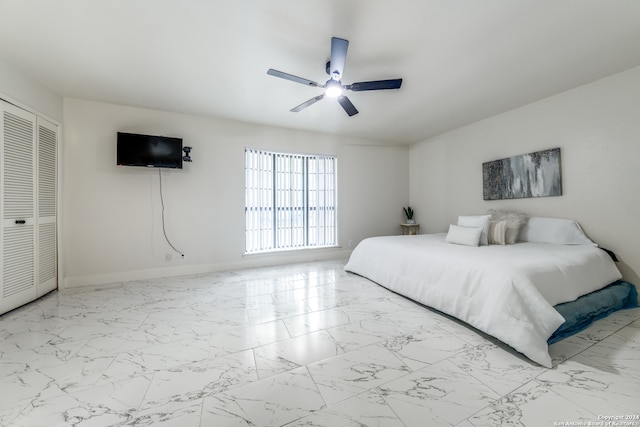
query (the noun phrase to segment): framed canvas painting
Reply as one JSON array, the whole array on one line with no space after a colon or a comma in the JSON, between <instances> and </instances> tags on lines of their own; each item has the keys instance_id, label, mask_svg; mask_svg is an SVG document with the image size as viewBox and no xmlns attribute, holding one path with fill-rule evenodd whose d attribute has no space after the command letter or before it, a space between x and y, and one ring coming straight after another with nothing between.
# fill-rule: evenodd
<instances>
[{"instance_id":1,"label":"framed canvas painting","mask_svg":"<svg viewBox=\"0 0 640 427\"><path fill-rule=\"evenodd\" d=\"M525 198L555 196L562 196L561 175L561 166L560 147L483 163L483 194L484 200L495 200Z\"/></svg>"}]
</instances>

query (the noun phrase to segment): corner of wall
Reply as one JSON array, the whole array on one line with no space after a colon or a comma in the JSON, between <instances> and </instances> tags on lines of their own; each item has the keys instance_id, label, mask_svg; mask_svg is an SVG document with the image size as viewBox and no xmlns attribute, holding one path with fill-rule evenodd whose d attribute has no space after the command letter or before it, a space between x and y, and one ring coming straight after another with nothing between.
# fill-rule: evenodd
<instances>
[{"instance_id":1,"label":"corner of wall","mask_svg":"<svg viewBox=\"0 0 640 427\"><path fill-rule=\"evenodd\" d=\"M58 123L62 123L63 119L63 98L53 91L20 71L8 63L0 59L0 97L11 103L49 119Z\"/></svg>"}]
</instances>

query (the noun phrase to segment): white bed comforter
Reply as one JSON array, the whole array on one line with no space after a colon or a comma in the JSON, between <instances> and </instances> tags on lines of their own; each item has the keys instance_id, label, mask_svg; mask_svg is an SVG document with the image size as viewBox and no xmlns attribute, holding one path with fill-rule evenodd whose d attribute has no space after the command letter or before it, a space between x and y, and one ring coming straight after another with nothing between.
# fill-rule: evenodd
<instances>
[{"instance_id":1,"label":"white bed comforter","mask_svg":"<svg viewBox=\"0 0 640 427\"><path fill-rule=\"evenodd\" d=\"M361 275L393 291L462 320L482 331L497 338L545 367L552 367L546 339L565 321L552 305L575 300L579 296L599 289L620 278L621 274L606 252L592 246L560 245L537 243L520 243L513 245L471 247L445 243L446 233L432 235L375 237L363 240L353 251L345 270Z\"/></svg>"}]
</instances>

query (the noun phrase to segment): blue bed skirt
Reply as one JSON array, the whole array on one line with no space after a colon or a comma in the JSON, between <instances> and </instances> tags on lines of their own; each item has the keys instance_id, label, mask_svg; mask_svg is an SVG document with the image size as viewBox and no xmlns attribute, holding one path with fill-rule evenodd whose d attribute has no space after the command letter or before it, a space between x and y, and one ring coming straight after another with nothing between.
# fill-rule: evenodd
<instances>
[{"instance_id":1,"label":"blue bed skirt","mask_svg":"<svg viewBox=\"0 0 640 427\"><path fill-rule=\"evenodd\" d=\"M619 280L602 289L583 296L571 302L556 305L554 308L565 318L565 322L558 328L548 340L548 344L551 344L569 336L573 335L587 328L590 324L599 319L603 318L616 311L623 309L638 307L638 298L637 291L634 285L628 282Z\"/></svg>"}]
</instances>

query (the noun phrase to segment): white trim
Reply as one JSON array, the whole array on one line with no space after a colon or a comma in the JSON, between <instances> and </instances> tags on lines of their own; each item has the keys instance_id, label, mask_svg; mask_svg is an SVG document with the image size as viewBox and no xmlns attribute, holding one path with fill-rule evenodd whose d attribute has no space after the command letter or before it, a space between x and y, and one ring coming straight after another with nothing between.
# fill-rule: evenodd
<instances>
[{"instance_id":1,"label":"white trim","mask_svg":"<svg viewBox=\"0 0 640 427\"><path fill-rule=\"evenodd\" d=\"M130 281L182 276L196 274L202 274L243 269L282 265L286 264L318 261L347 259L351 253L353 249L339 249L337 250L315 251L290 251L286 257L281 254L254 254L250 257L239 261L220 263L204 264L132 271L124 272L69 277L65 278L61 289L80 288L80 287L104 285Z\"/></svg>"},{"instance_id":2,"label":"white trim","mask_svg":"<svg viewBox=\"0 0 640 427\"><path fill-rule=\"evenodd\" d=\"M243 252L241 256L269 255L270 254L283 253L315 251L319 251L331 249L340 249L343 247L340 245L330 245L326 246L320 246L308 247L296 248L298 247L290 248L280 248L262 251L250 252Z\"/></svg>"}]
</instances>

